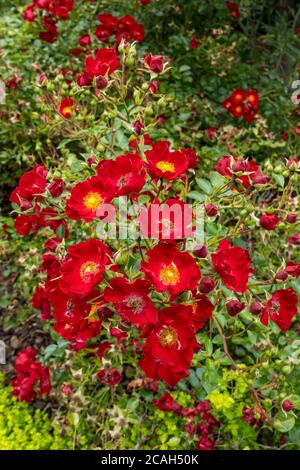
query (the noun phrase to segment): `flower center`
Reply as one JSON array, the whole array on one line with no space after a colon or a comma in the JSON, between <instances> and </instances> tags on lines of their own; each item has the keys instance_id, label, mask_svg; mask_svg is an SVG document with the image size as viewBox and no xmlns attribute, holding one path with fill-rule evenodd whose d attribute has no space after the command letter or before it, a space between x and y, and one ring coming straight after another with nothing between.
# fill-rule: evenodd
<instances>
[{"instance_id":1,"label":"flower center","mask_svg":"<svg viewBox=\"0 0 300 470\"><path fill-rule=\"evenodd\" d=\"M156 167L163 172L163 173L168 172L174 173L175 171L175 165L172 163L165 161L158 161L160 162L156 163Z\"/></svg>"},{"instance_id":2,"label":"flower center","mask_svg":"<svg viewBox=\"0 0 300 470\"><path fill-rule=\"evenodd\" d=\"M255 96L253 95L249 95L248 97L248 101L253 102L255 101Z\"/></svg>"},{"instance_id":3,"label":"flower center","mask_svg":"<svg viewBox=\"0 0 300 470\"><path fill-rule=\"evenodd\" d=\"M96 263L92 261L88 261L84 263L83 263L80 268L80 276L82 281L86 283L89 283L94 275L98 273L98 267Z\"/></svg>"},{"instance_id":4,"label":"flower center","mask_svg":"<svg viewBox=\"0 0 300 470\"><path fill-rule=\"evenodd\" d=\"M164 283L168 285L174 285L178 283L180 276L180 274L178 268L174 265L167 265L160 270L160 280Z\"/></svg>"},{"instance_id":5,"label":"flower center","mask_svg":"<svg viewBox=\"0 0 300 470\"><path fill-rule=\"evenodd\" d=\"M240 94L238 94L235 96L236 100L237 102L238 100L238 102L243 100L243 96Z\"/></svg>"},{"instance_id":6,"label":"flower center","mask_svg":"<svg viewBox=\"0 0 300 470\"><path fill-rule=\"evenodd\" d=\"M68 107L64 107L62 110L62 114L65 115L63 116L70 115L72 114L72 110L71 107L67 106Z\"/></svg>"},{"instance_id":7,"label":"flower center","mask_svg":"<svg viewBox=\"0 0 300 470\"><path fill-rule=\"evenodd\" d=\"M83 198L83 202L87 209L95 211L99 206L100 206L103 201L102 197L101 197L100 193L96 192L90 192Z\"/></svg>"},{"instance_id":8,"label":"flower center","mask_svg":"<svg viewBox=\"0 0 300 470\"><path fill-rule=\"evenodd\" d=\"M271 313L278 314L280 309L280 304L278 302L274 301L273 303L272 301L271 312Z\"/></svg>"},{"instance_id":9,"label":"flower center","mask_svg":"<svg viewBox=\"0 0 300 470\"><path fill-rule=\"evenodd\" d=\"M97 321L99 320L98 311L98 306L96 305L92 305L90 311L88 315L88 321L92 323Z\"/></svg>"},{"instance_id":10,"label":"flower center","mask_svg":"<svg viewBox=\"0 0 300 470\"><path fill-rule=\"evenodd\" d=\"M118 181L117 183L117 187L120 189L122 188L129 182L132 175L133 174L130 173L126 174L122 176L121 177Z\"/></svg>"},{"instance_id":11,"label":"flower center","mask_svg":"<svg viewBox=\"0 0 300 470\"><path fill-rule=\"evenodd\" d=\"M243 109L239 106L238 106L235 108L237 113L240 113L242 110Z\"/></svg>"},{"instance_id":12,"label":"flower center","mask_svg":"<svg viewBox=\"0 0 300 470\"><path fill-rule=\"evenodd\" d=\"M125 298L124 302L129 309L135 314L137 314L141 313L144 307L144 300L140 296L132 294Z\"/></svg>"},{"instance_id":13,"label":"flower center","mask_svg":"<svg viewBox=\"0 0 300 470\"><path fill-rule=\"evenodd\" d=\"M175 345L177 343L178 339L177 331L174 328L170 327L165 327L159 334L159 335L158 339L160 344L165 347L171 347Z\"/></svg>"}]
</instances>

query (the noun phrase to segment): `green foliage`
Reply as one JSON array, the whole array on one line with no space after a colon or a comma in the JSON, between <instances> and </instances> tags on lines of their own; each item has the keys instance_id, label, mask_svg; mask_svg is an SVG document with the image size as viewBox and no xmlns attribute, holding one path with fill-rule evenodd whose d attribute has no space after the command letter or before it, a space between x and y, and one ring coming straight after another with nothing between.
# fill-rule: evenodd
<instances>
[{"instance_id":1,"label":"green foliage","mask_svg":"<svg viewBox=\"0 0 300 470\"><path fill-rule=\"evenodd\" d=\"M0 375L0 450L47 450L68 449L72 448L72 440L67 436L61 437L58 426L53 426L47 414L38 409L34 410L25 403L19 402L16 398L12 396L12 391L10 387L4 385L2 375Z\"/></svg>"}]
</instances>

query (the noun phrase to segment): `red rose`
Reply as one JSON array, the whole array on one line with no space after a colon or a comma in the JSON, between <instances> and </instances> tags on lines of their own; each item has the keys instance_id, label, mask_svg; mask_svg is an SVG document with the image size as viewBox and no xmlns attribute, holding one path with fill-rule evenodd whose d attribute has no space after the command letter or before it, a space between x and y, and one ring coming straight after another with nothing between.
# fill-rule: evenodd
<instances>
[{"instance_id":1,"label":"red rose","mask_svg":"<svg viewBox=\"0 0 300 470\"><path fill-rule=\"evenodd\" d=\"M173 398L170 394L169 392L164 392L164 394L158 399L152 402L155 407L162 411L177 413L179 413L181 409L181 407Z\"/></svg>"},{"instance_id":2,"label":"red rose","mask_svg":"<svg viewBox=\"0 0 300 470\"><path fill-rule=\"evenodd\" d=\"M147 68L151 71L155 73L160 73L163 71L164 61L164 57L162 56L149 54L144 57L144 63L146 67Z\"/></svg>"},{"instance_id":3,"label":"red rose","mask_svg":"<svg viewBox=\"0 0 300 470\"><path fill-rule=\"evenodd\" d=\"M229 1L227 1L227 6L231 13L231 16L236 19L239 19L240 17L240 12L238 7L236 3Z\"/></svg>"},{"instance_id":4,"label":"red rose","mask_svg":"<svg viewBox=\"0 0 300 470\"><path fill-rule=\"evenodd\" d=\"M291 261L288 261L285 268L285 272L289 274L288 275L295 277L299 277L300 275L300 264L295 263Z\"/></svg>"},{"instance_id":5,"label":"red rose","mask_svg":"<svg viewBox=\"0 0 300 470\"><path fill-rule=\"evenodd\" d=\"M25 21L32 22L36 19L37 14L35 13L35 9L34 5L30 5L24 10L23 14L23 18Z\"/></svg>"},{"instance_id":6,"label":"red rose","mask_svg":"<svg viewBox=\"0 0 300 470\"><path fill-rule=\"evenodd\" d=\"M148 207L142 206L138 216L138 221L141 232L147 238L163 240L177 240L189 237L193 234L191 225L193 218L193 214L192 207L180 200L174 198L166 200L162 205L159 201L154 200Z\"/></svg>"},{"instance_id":7,"label":"red rose","mask_svg":"<svg viewBox=\"0 0 300 470\"><path fill-rule=\"evenodd\" d=\"M42 165L37 165L31 170L23 174L19 181L18 187L12 192L10 197L10 201L20 205L21 199L31 200L40 195L45 191L47 183L46 179L48 174L48 170Z\"/></svg>"},{"instance_id":8,"label":"red rose","mask_svg":"<svg viewBox=\"0 0 300 470\"><path fill-rule=\"evenodd\" d=\"M115 49L111 48L103 48L98 50L96 54L96 58L89 56L86 59L85 74L90 78L101 75L104 76L107 74L109 75L111 74L120 67L120 63L117 59L117 53Z\"/></svg>"},{"instance_id":9,"label":"red rose","mask_svg":"<svg viewBox=\"0 0 300 470\"><path fill-rule=\"evenodd\" d=\"M211 254L212 262L215 270L219 275L227 288L233 291L242 293L246 292L249 276L252 272L250 266L252 262L248 252L240 247L234 246L227 240L222 240L219 245L216 253Z\"/></svg>"},{"instance_id":10,"label":"red rose","mask_svg":"<svg viewBox=\"0 0 300 470\"><path fill-rule=\"evenodd\" d=\"M190 47L191 49L195 49L199 48L200 44L200 40L196 38L191 38L190 43Z\"/></svg>"},{"instance_id":11,"label":"red rose","mask_svg":"<svg viewBox=\"0 0 300 470\"><path fill-rule=\"evenodd\" d=\"M115 196L121 196L140 192L145 184L145 166L143 161L137 153L128 153L117 157L115 160L105 160L100 162L97 167L97 173L99 177L113 187L115 192Z\"/></svg>"},{"instance_id":12,"label":"red rose","mask_svg":"<svg viewBox=\"0 0 300 470\"><path fill-rule=\"evenodd\" d=\"M66 213L69 218L73 220L77 220L82 219L86 221L90 221L97 217L104 216L102 212L103 204L108 203L115 195L113 192L113 186L109 184L109 182L98 176L93 176L84 181L79 183L73 187L70 198L66 202Z\"/></svg>"},{"instance_id":13,"label":"red rose","mask_svg":"<svg viewBox=\"0 0 300 470\"><path fill-rule=\"evenodd\" d=\"M264 214L260 216L260 226L265 229L268 230L274 230L280 221L279 217L275 214Z\"/></svg>"},{"instance_id":14,"label":"red rose","mask_svg":"<svg viewBox=\"0 0 300 470\"><path fill-rule=\"evenodd\" d=\"M74 104L74 100L71 98L67 97L63 99L59 107L59 112L63 117L67 119L71 118L75 110Z\"/></svg>"},{"instance_id":15,"label":"red rose","mask_svg":"<svg viewBox=\"0 0 300 470\"><path fill-rule=\"evenodd\" d=\"M180 379L188 375L187 371L190 367L194 352L197 345L192 319L192 311L191 307L180 305L173 305L173 306L165 308L159 312L159 318L156 324L147 328L144 334L146 341L143 348L144 355L139 364L149 378L158 380L162 380L171 386L175 386Z\"/></svg>"},{"instance_id":16,"label":"red rose","mask_svg":"<svg viewBox=\"0 0 300 470\"><path fill-rule=\"evenodd\" d=\"M169 291L173 297L186 290L194 290L196 287L201 277L201 272L196 262L192 256L186 252L182 252L175 246L167 244L161 242L153 248L147 252L148 261L142 261L141 266L141 271L143 271L150 282L152 282L158 291Z\"/></svg>"},{"instance_id":17,"label":"red rose","mask_svg":"<svg viewBox=\"0 0 300 470\"><path fill-rule=\"evenodd\" d=\"M289 288L287 289L281 289L274 292L272 296L265 305L262 313L261 320L262 323L267 326L269 321L269 318L276 323L283 332L290 328L292 322L292 318L297 314L298 297L296 293L293 289Z\"/></svg>"},{"instance_id":18,"label":"red rose","mask_svg":"<svg viewBox=\"0 0 300 470\"><path fill-rule=\"evenodd\" d=\"M235 177L245 189L249 188L252 184L265 184L268 182L268 178L263 176L258 166L255 162L247 160L239 159L235 157L231 157L227 155L220 157L215 166L215 170L221 174L221 175L231 179L234 177L234 172L239 174ZM245 173L241 176L240 173Z\"/></svg>"},{"instance_id":19,"label":"red rose","mask_svg":"<svg viewBox=\"0 0 300 470\"><path fill-rule=\"evenodd\" d=\"M91 292L96 285L102 280L104 269L109 262L110 250L100 241L95 239L91 239L88 241L79 243L69 247L68 250L68 257L61 268L62 277L60 279L61 288L66 294L82 296L86 295Z\"/></svg>"},{"instance_id":20,"label":"red rose","mask_svg":"<svg viewBox=\"0 0 300 470\"><path fill-rule=\"evenodd\" d=\"M190 165L189 163L188 154L184 151L170 151L170 142L160 141L162 142L153 143L153 149L145 152L147 158L148 164L148 170L150 175L155 178L165 178L170 180L174 180L186 172Z\"/></svg>"},{"instance_id":21,"label":"red rose","mask_svg":"<svg viewBox=\"0 0 300 470\"><path fill-rule=\"evenodd\" d=\"M192 298L192 321L196 331L203 327L206 321L212 317L213 309L214 311L214 306L210 300L204 295L200 294Z\"/></svg>"},{"instance_id":22,"label":"red rose","mask_svg":"<svg viewBox=\"0 0 300 470\"><path fill-rule=\"evenodd\" d=\"M36 355L37 353L35 349L31 347L27 347L18 353L16 360L16 368L17 377L13 380L11 384L13 388L13 395L17 397L19 400L23 400L29 403L35 399L37 395L39 396L44 395L48 395L51 389L50 377L50 373L48 368L43 367L41 363L36 360Z\"/></svg>"},{"instance_id":23,"label":"red rose","mask_svg":"<svg viewBox=\"0 0 300 470\"><path fill-rule=\"evenodd\" d=\"M122 319L139 327L148 324L155 323L157 319L157 311L149 297L150 290L146 282L140 279L130 282L123 278L119 277L111 280L108 287L104 290L104 301L113 303Z\"/></svg>"}]
</instances>

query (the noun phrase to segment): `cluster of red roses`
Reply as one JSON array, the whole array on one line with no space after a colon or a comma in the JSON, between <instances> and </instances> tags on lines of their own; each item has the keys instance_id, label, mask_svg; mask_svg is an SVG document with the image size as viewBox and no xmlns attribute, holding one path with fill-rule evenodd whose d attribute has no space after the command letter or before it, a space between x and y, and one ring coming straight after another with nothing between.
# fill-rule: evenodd
<instances>
[{"instance_id":1,"label":"cluster of red roses","mask_svg":"<svg viewBox=\"0 0 300 470\"><path fill-rule=\"evenodd\" d=\"M37 11L45 11L47 16L43 16L43 25L46 31L39 32L39 38L47 42L52 43L55 41L59 34L57 26L57 18L65 20L67 19L74 6L74 0L34 0L33 3L27 6L23 13L24 20L30 22L34 22L37 16Z\"/></svg>"},{"instance_id":2,"label":"cluster of red roses","mask_svg":"<svg viewBox=\"0 0 300 470\"><path fill-rule=\"evenodd\" d=\"M255 118L258 111L259 99L259 95L257 91L253 89L250 89L246 91L239 87L234 90L230 97L223 101L223 107L229 111L234 117L238 118L242 117L248 122L252 122Z\"/></svg>"},{"instance_id":3,"label":"cluster of red roses","mask_svg":"<svg viewBox=\"0 0 300 470\"><path fill-rule=\"evenodd\" d=\"M186 424L185 428L186 432L192 435L197 435L200 437L196 442L197 449L202 450L215 450L215 443L213 436L218 429L220 423L213 416L210 411L211 407L209 401L203 401L195 403L194 407L189 407L185 408L180 406L168 392L165 392L161 397L153 402L153 405L162 411L171 412L186 419Z\"/></svg>"},{"instance_id":4,"label":"cluster of red roses","mask_svg":"<svg viewBox=\"0 0 300 470\"><path fill-rule=\"evenodd\" d=\"M131 40L139 41L139 42L143 41L145 35L143 25L139 24L132 16L128 15L121 18L118 18L111 14L101 14L97 16L100 23L97 27L95 33L96 37L103 42L107 42L109 38L113 35L115 36L118 45L123 40L127 42Z\"/></svg>"},{"instance_id":5,"label":"cluster of red roses","mask_svg":"<svg viewBox=\"0 0 300 470\"><path fill-rule=\"evenodd\" d=\"M47 184L48 170L42 165L37 165L34 169L24 173L20 179L18 186L10 195L10 201L19 206L21 212L33 211L33 213L27 214L19 214L15 221L15 229L21 236L25 236L31 233L36 233L42 227L50 227L55 233L59 227L64 228L64 237L68 238L68 229L66 221L61 217L57 211L50 207L41 208L39 202L44 199L44 193L47 191L52 197L56 197L60 196L64 189L64 182L60 179L54 179Z\"/></svg>"},{"instance_id":6,"label":"cluster of red roses","mask_svg":"<svg viewBox=\"0 0 300 470\"><path fill-rule=\"evenodd\" d=\"M214 306L206 295L215 289L216 283L211 277L202 278L197 261L189 253L181 251L174 242L161 242L146 252L141 263L141 271L145 277L132 281L124 277L114 263L113 255L109 248L100 241L93 239L70 246L66 257L57 257L53 254L61 241L58 236L46 241L46 248L51 252L44 255L41 270L47 272L47 278L43 287L38 287L33 299L33 306L41 309L43 318L48 320L52 316L54 320L54 329L77 349L85 347L88 340L99 335L105 306L111 304L123 320L142 330L141 338L145 338L140 366L151 379L164 381L172 387L187 374L195 352L199 349L196 338L196 333L212 315ZM154 180L162 179L172 181L178 178L184 178L187 170L197 165L197 154L191 149L173 151L168 141L154 142L146 135L144 144L151 148L145 151L146 162L135 152L122 155L113 160L106 160L98 163L97 174L75 185L66 203L66 214L70 219L90 221L102 216L101 208L104 203L118 196L140 194L145 184L147 175ZM246 292L252 264L248 251L234 245L227 240L223 240L211 257L213 268L229 290L241 294ZM45 190L55 196L60 195L64 188L60 179L47 184L47 171L41 164L34 169L24 174L10 199L24 209L36 209L43 199ZM270 317L283 330L288 329L297 310L297 296L292 288L276 290L264 306L256 302L249 309L254 313L262 313L261 320L266 326ZM240 191L254 184L265 184L267 180L254 162L225 156L216 163L216 170L229 179L229 183L239 184ZM170 305L158 311L151 298L154 288L156 292L168 292ZM225 305L230 315L237 315L246 305L234 298ZM97 290L106 270L117 272L103 292ZM32 217L40 217L42 211L32 214L22 214L17 217L16 228L25 221L30 225ZM299 276L300 266L289 261L286 268L287 275ZM178 296L187 290L193 293L188 304L176 303ZM67 225L63 218L52 212L54 226L50 226L55 231L58 223ZM204 246L194 254L200 258L208 258L208 250Z\"/></svg>"},{"instance_id":7,"label":"cluster of red roses","mask_svg":"<svg viewBox=\"0 0 300 470\"><path fill-rule=\"evenodd\" d=\"M12 382L13 391L13 395L17 397L19 400L23 400L29 403L35 399L37 395L48 395L51 389L50 374L48 368L43 367L41 363L36 359L37 351L31 347L26 347L17 355L15 368L17 376Z\"/></svg>"}]
</instances>

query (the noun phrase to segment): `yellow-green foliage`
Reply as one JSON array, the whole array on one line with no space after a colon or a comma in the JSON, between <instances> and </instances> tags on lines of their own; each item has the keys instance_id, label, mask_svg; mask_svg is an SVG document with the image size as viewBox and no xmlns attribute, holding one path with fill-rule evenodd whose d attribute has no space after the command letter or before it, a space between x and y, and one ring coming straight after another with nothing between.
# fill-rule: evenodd
<instances>
[{"instance_id":1,"label":"yellow-green foliage","mask_svg":"<svg viewBox=\"0 0 300 470\"><path fill-rule=\"evenodd\" d=\"M53 427L49 419L48 415L40 410L35 410L24 402L19 402L16 398L12 396L12 392L11 388L3 384L3 378L0 374L0 450L54 450L71 448L71 439L67 436L63 438L59 435L59 431L57 427Z\"/></svg>"}]
</instances>

